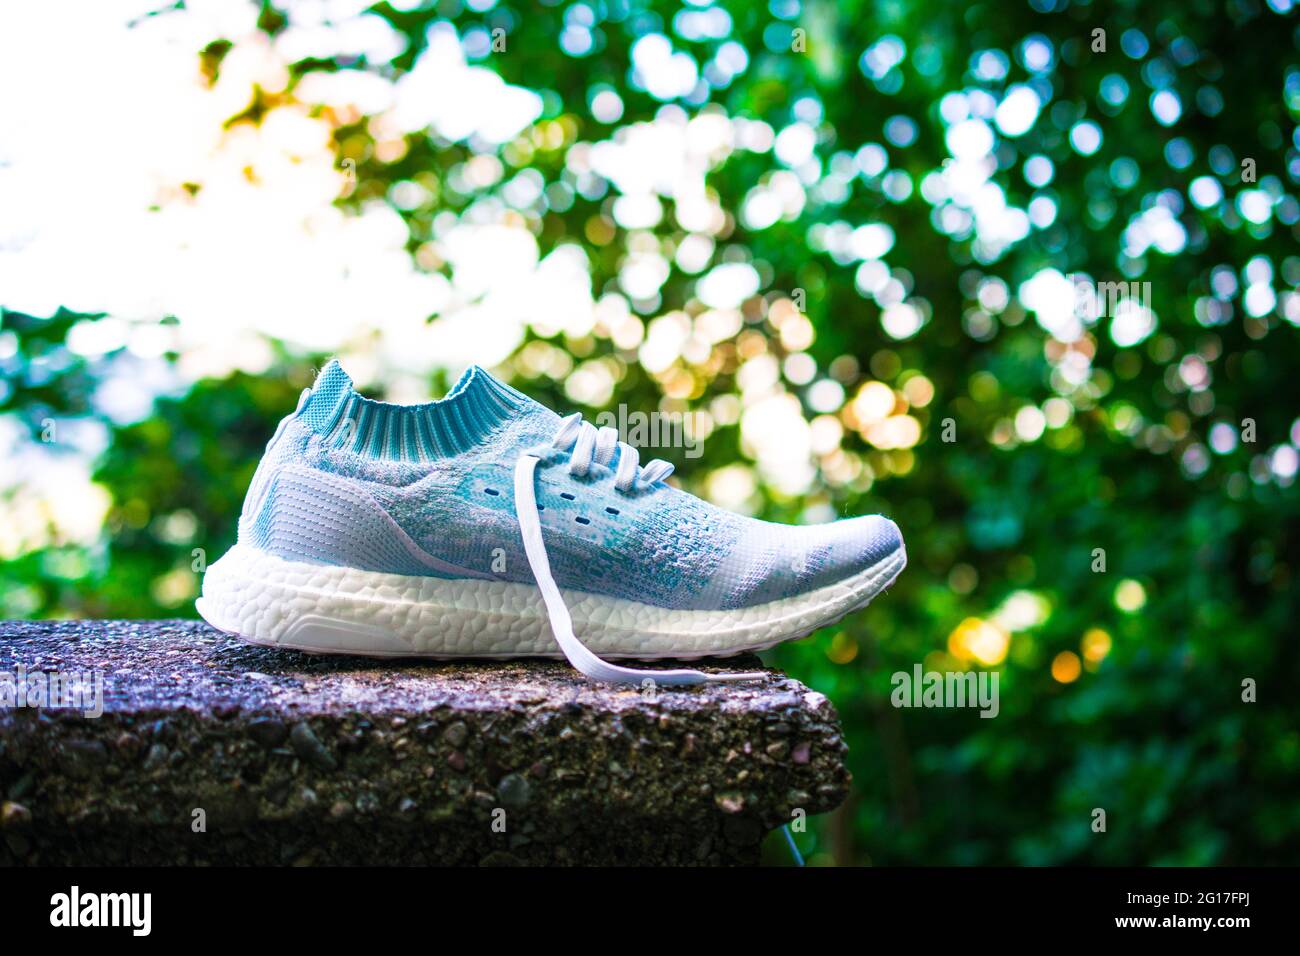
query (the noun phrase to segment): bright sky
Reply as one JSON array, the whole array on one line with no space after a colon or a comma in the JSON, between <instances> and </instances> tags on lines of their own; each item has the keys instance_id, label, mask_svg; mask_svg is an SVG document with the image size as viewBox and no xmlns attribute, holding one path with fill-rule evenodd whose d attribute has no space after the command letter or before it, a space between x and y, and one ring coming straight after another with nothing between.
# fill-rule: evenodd
<instances>
[{"instance_id":1,"label":"bright sky","mask_svg":"<svg viewBox=\"0 0 1300 956\"><path fill-rule=\"evenodd\" d=\"M264 334L307 349L333 351L379 329L385 363L412 371L502 360L520 339L525 302L559 300L590 309L589 281L568 257L542 268L536 244L525 230L489 224L462 226L443 238L451 250L452 279L419 273L404 249L408 229L392 206L379 202L355 215L332 205L349 183L335 163L328 125L301 105L274 109L257 128L245 123L224 131L221 123L248 104L254 82L270 92L285 88L287 59L341 49L398 52L389 29L374 17L350 17L334 29L318 22L326 9L336 17L365 8L363 2L295 5L295 25L273 45L255 29L256 8L248 2L199 3L128 28L129 19L148 4L91 2L80 4L6 5L0 13L0 85L40 92L35 96L6 96L0 103L0 304L41 316L61 306L122 319L74 336L73 348L94 354L127 344L139 356L159 355L166 343L154 321L175 314L185 377L264 368L270 356L260 340ZM429 125L453 140L476 135L489 142L510 138L540 114L540 98L464 61L455 34L443 30L418 66L397 85L361 74L309 84L302 91L325 100L360 102L408 130ZM223 35L236 41L212 90L201 81L196 51ZM481 333L470 337L425 321L429 316L458 312ZM186 182L202 185L194 198L182 189Z\"/></svg>"}]
</instances>

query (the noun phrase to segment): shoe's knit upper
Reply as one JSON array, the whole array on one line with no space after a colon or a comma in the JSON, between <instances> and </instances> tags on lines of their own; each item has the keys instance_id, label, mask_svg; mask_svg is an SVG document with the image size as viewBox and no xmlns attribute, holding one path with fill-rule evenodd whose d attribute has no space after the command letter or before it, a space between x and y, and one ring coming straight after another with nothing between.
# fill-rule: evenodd
<instances>
[{"instance_id":1,"label":"shoe's knit upper","mask_svg":"<svg viewBox=\"0 0 1300 956\"><path fill-rule=\"evenodd\" d=\"M360 397L339 364L331 362L272 440L249 490L239 528L240 541L289 560L341 565L362 570L439 577L467 577L533 583L516 516L512 474L519 457L527 451L539 456L535 497L553 574L560 588L628 599L667 608L732 609L788 597L840 580L883 559L902 546L893 522L873 516L808 527L783 526L731 514L662 482L641 484L628 494L613 488L615 459L577 478L563 466L569 455L550 446L561 418L477 367L470 368L443 400L415 406L393 405Z\"/></svg>"}]
</instances>

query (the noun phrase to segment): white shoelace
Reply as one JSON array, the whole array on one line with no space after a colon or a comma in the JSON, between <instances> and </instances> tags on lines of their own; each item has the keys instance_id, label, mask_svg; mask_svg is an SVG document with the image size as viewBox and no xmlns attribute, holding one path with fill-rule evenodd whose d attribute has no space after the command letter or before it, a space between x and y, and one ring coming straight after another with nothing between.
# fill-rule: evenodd
<instances>
[{"instance_id":1,"label":"white shoelace","mask_svg":"<svg viewBox=\"0 0 1300 956\"><path fill-rule=\"evenodd\" d=\"M760 679L766 676L763 672L709 674L693 669L659 670L627 668L604 661L585 646L574 634L570 614L552 575L541 528L534 487L538 455L527 451L517 461L514 476L516 510L530 567L542 594L555 639L571 664L591 680L615 683L641 683L647 681L666 686ZM554 437L553 449L571 450L569 472L576 476L586 475L593 461L607 466L619 451L614 484L624 494L633 489L638 477L639 454L633 447L618 441L616 428L604 427L598 430L576 413L563 420ZM655 459L639 470L641 479L650 484L666 478L674 469L670 463Z\"/></svg>"}]
</instances>

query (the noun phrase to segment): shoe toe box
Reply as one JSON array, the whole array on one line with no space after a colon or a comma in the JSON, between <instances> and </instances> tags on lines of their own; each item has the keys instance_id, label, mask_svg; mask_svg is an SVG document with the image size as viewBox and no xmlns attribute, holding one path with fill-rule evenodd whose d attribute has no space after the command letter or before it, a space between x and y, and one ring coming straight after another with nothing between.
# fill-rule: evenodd
<instances>
[{"instance_id":1,"label":"shoe toe box","mask_svg":"<svg viewBox=\"0 0 1300 956\"><path fill-rule=\"evenodd\" d=\"M873 515L841 520L829 524L810 526L787 526L757 522L715 571L708 590L717 597L718 607L741 608L791 597L851 579L885 562L896 561L903 551L903 540L897 524L884 516Z\"/></svg>"}]
</instances>

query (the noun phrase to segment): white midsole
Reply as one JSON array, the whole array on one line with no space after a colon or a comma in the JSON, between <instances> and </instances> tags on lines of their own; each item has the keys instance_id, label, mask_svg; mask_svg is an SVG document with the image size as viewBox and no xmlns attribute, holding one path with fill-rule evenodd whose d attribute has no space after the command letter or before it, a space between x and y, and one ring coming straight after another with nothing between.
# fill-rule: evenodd
<instances>
[{"instance_id":1,"label":"white midsole","mask_svg":"<svg viewBox=\"0 0 1300 956\"><path fill-rule=\"evenodd\" d=\"M311 651L387 657L562 657L553 637L539 590L535 586L513 582L409 576L290 561L238 544L207 569L197 609L211 625L260 644ZM797 596L735 610L675 610L577 591L563 591L578 637L595 653L603 657L691 659L760 650L807 634L862 607L890 584L907 563L902 548L850 578Z\"/></svg>"}]
</instances>

